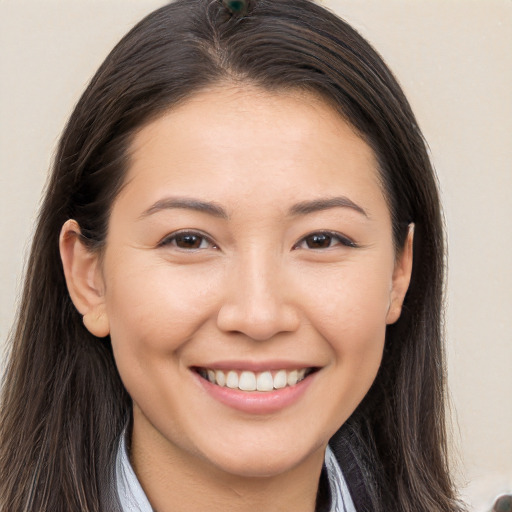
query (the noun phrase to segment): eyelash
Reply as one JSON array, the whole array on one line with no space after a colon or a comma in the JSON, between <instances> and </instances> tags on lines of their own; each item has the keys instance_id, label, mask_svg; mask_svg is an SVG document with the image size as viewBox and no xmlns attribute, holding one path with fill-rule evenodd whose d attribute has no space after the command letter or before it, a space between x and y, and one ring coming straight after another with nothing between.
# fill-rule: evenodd
<instances>
[{"instance_id":1,"label":"eyelash","mask_svg":"<svg viewBox=\"0 0 512 512\"><path fill-rule=\"evenodd\" d=\"M203 250L209 248L217 249L218 248L212 240L207 236L201 232L184 230L184 231L175 232L168 236L163 239L158 245L160 247L164 247L170 245L175 247L180 250L187 251L194 251ZM181 236L184 239L188 237L191 238L195 238L200 240L200 247L180 247L177 241ZM210 247L201 247L205 241Z\"/></svg>"},{"instance_id":2,"label":"eyelash","mask_svg":"<svg viewBox=\"0 0 512 512\"><path fill-rule=\"evenodd\" d=\"M340 245L351 248L357 248L358 246L356 243L347 237L339 233L330 231L320 231L316 232L312 232L301 239L298 243L294 245L293 249L307 249L316 251L320 251L329 249L337 245ZM308 239L312 239L315 237L324 237L329 240L329 247L301 247L302 244L307 244ZM333 244L332 242L337 242Z\"/></svg>"},{"instance_id":3,"label":"eyelash","mask_svg":"<svg viewBox=\"0 0 512 512\"><path fill-rule=\"evenodd\" d=\"M318 251L326 250L339 245L351 248L355 248L359 247L356 243L340 233L329 231L320 231L310 233L304 237L297 243L293 246L293 250L300 249L305 249ZM181 250L188 251L194 251L203 250L209 248L218 249L218 246L207 236L201 232L193 231L179 231L164 238L158 245L160 247L171 245ZM180 247L177 240L181 237L183 239L190 238L200 242L198 247L188 246L190 247ZM304 247L303 244L308 244L308 241L313 241L316 236L318 241L327 241L329 245L326 247ZM209 244L209 247L201 247L204 243Z\"/></svg>"}]
</instances>

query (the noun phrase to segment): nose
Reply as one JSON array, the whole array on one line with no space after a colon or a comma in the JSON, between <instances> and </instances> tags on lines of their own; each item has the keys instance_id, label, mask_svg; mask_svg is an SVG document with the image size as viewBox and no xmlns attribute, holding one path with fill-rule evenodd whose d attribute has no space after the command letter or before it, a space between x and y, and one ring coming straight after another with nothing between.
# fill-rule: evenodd
<instances>
[{"instance_id":1,"label":"nose","mask_svg":"<svg viewBox=\"0 0 512 512\"><path fill-rule=\"evenodd\" d=\"M299 312L292 297L292 291L287 285L281 263L275 258L263 257L260 253L244 256L243 261L238 262L228 274L223 303L218 313L217 322L218 328L224 332L241 333L254 340L263 341L271 338L280 333L293 332L298 329L300 321Z\"/></svg>"}]
</instances>

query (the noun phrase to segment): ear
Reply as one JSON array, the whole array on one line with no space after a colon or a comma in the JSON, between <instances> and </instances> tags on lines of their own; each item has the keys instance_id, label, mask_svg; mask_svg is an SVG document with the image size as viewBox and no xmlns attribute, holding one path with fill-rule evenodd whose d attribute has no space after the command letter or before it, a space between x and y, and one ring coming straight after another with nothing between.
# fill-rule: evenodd
<instances>
[{"instance_id":1,"label":"ear","mask_svg":"<svg viewBox=\"0 0 512 512\"><path fill-rule=\"evenodd\" d=\"M393 324L399 319L401 312L404 299L410 283L413 260L413 250L414 224L410 223L408 229L408 233L406 241L401 252L397 257L393 274L392 283L392 287L390 295L390 303L386 319L386 324Z\"/></svg>"},{"instance_id":2,"label":"ear","mask_svg":"<svg viewBox=\"0 0 512 512\"><path fill-rule=\"evenodd\" d=\"M105 305L104 284L100 266L100 257L98 253L90 250L81 239L80 227L75 220L67 220L61 230L59 244L61 258L68 290L71 298L77 310L82 314L85 327L94 335L98 337L106 337L110 332L108 318Z\"/></svg>"}]
</instances>

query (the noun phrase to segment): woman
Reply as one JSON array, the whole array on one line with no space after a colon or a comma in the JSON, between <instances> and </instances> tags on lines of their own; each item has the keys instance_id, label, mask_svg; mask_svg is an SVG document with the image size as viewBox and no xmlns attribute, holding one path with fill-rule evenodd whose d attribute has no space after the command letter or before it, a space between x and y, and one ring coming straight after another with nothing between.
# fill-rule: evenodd
<instances>
[{"instance_id":1,"label":"woman","mask_svg":"<svg viewBox=\"0 0 512 512\"><path fill-rule=\"evenodd\" d=\"M76 107L62 137L34 240L25 288L4 385L0 429L0 510L173 510L303 510L460 511L449 476L446 457L442 345L440 327L443 262L442 224L435 180L414 115L392 75L370 45L341 20L308 0L236 2L209 0L178 0L146 17L119 43L98 71Z\"/></svg>"}]
</instances>

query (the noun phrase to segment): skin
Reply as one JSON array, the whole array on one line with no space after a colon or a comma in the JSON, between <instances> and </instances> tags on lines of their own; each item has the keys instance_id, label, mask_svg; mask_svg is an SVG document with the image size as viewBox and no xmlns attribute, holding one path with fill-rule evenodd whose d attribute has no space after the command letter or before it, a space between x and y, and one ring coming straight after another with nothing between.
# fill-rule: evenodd
<instances>
[{"instance_id":1,"label":"skin","mask_svg":"<svg viewBox=\"0 0 512 512\"><path fill-rule=\"evenodd\" d=\"M271 93L248 86L241 88L224 84L197 94L141 129L134 139L126 184L113 204L106 247L101 255L88 252L77 236L80 227L70 219L61 232L61 252L70 294L89 331L99 337L110 334L120 375L133 400L132 464L150 501L158 512L190 510L275 511L313 511L326 443L360 403L376 376L382 357L386 325L397 321L409 282L412 262L412 231L402 252L395 254L389 210L379 182L376 160L371 149L331 107L312 94L294 91ZM280 365L317 368L299 398L274 412L262 414L240 411L218 401L205 389L193 367L214 368L218 363ZM194 249L173 235L182 230L196 235ZM213 203L222 212L190 208L190 200ZM318 241L311 234L331 232Z\"/></svg>"}]
</instances>

